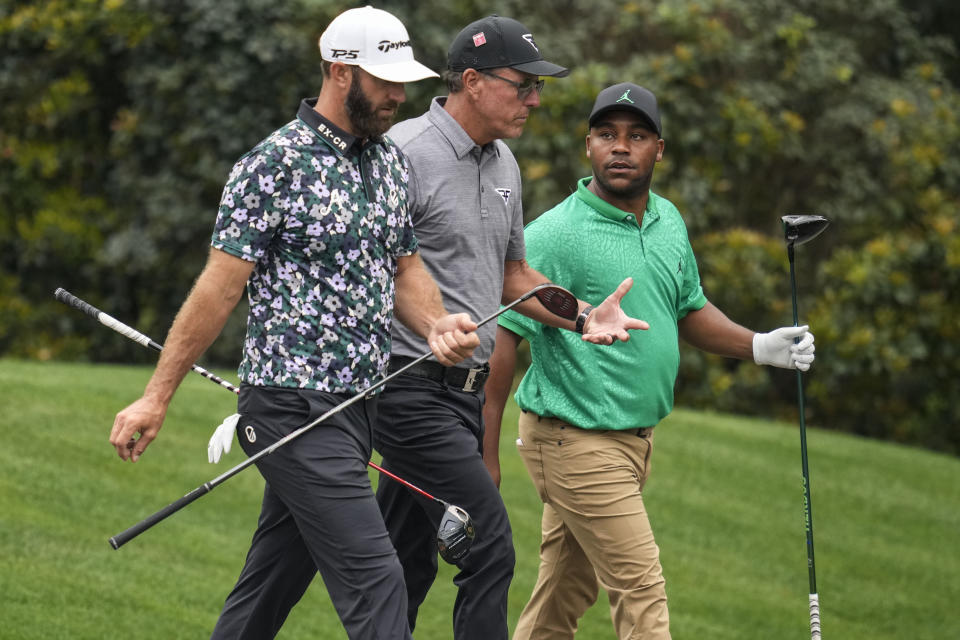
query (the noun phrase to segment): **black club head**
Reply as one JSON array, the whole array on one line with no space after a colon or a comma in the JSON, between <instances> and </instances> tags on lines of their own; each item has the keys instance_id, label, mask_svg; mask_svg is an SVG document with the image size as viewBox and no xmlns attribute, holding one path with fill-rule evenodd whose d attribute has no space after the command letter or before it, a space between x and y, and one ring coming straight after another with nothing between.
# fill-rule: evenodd
<instances>
[{"instance_id":1,"label":"black club head","mask_svg":"<svg viewBox=\"0 0 960 640\"><path fill-rule=\"evenodd\" d=\"M785 242L790 246L802 245L814 238L824 231L830 222L824 217L819 215L788 215L780 218L783 224Z\"/></svg>"},{"instance_id":2,"label":"black club head","mask_svg":"<svg viewBox=\"0 0 960 640\"><path fill-rule=\"evenodd\" d=\"M448 563L455 564L469 552L475 537L475 529L469 514L461 508L453 505L448 505L441 520L437 535L438 551L440 556Z\"/></svg>"}]
</instances>

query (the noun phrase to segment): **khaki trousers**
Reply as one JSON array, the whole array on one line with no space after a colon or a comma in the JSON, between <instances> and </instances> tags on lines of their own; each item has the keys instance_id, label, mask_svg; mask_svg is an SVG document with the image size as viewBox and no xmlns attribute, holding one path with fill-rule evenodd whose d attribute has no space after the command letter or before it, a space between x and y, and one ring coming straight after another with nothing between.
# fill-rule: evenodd
<instances>
[{"instance_id":1,"label":"khaki trousers","mask_svg":"<svg viewBox=\"0 0 960 640\"><path fill-rule=\"evenodd\" d=\"M562 421L525 412L520 415L518 450L544 504L538 578L530 599L520 617L512 640L556 640L573 638L579 618L596 600L600 587L608 593L614 627L620 640L670 640L665 582L656 545L640 492L649 474L654 430L599 431L578 429Z\"/></svg>"}]
</instances>

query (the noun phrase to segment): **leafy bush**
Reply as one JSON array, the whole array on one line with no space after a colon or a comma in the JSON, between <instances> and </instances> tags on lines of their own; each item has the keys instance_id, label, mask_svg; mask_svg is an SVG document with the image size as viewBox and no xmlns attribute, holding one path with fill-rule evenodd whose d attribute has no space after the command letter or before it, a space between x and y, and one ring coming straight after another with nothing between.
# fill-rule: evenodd
<instances>
[{"instance_id":1,"label":"leafy bush","mask_svg":"<svg viewBox=\"0 0 960 640\"><path fill-rule=\"evenodd\" d=\"M697 259L704 291L709 300L734 321L755 330L764 331L792 323L792 317L787 258L783 242L744 228L691 237ZM783 415L790 411L788 382L793 378L778 370L758 367L751 361L733 361L699 351L681 342L681 363L677 386L676 401L680 407L708 407L740 413L768 415L779 406Z\"/></svg>"},{"instance_id":2,"label":"leafy bush","mask_svg":"<svg viewBox=\"0 0 960 640\"><path fill-rule=\"evenodd\" d=\"M75 3L69 0L49 0L16 4L0 17L0 37L5 53L0 69L0 92L16 98L0 105L0 199L4 232L0 238L0 262L4 275L3 306L29 311L0 319L0 353L37 357L88 357L95 360L144 361L155 357L106 330L90 330L90 320L63 309L51 296L59 285L160 341L205 259L222 186L234 160L275 128L295 117L299 98L317 94L321 80L315 41L334 10L329 3L277 3L264 0L171 2L156 0ZM244 323L239 312L224 332L228 335L207 356L214 361L237 362Z\"/></svg>"},{"instance_id":3,"label":"leafy bush","mask_svg":"<svg viewBox=\"0 0 960 640\"><path fill-rule=\"evenodd\" d=\"M940 219L910 232L883 233L862 248L839 250L822 268L821 289L810 319L819 329L817 375L810 377L809 396L820 407L821 423L868 436L921 445L952 453L960 453L960 405L955 401L960 395L960 326L955 292L960 291L960 241L955 220Z\"/></svg>"},{"instance_id":4,"label":"leafy bush","mask_svg":"<svg viewBox=\"0 0 960 640\"><path fill-rule=\"evenodd\" d=\"M960 210L960 104L956 39L942 19L956 12L940 1L905 4L895 0L795 0L681 0L596 0L591 4L502 0L493 8L476 1L423 0L387 6L408 25L419 59L440 70L451 39L467 23L496 11L530 25L546 57L573 69L567 79L548 78L540 109L533 110L524 136L512 142L524 178L523 201L528 221L566 197L589 168L584 157L585 122L597 90L626 79L651 88L660 100L667 149L652 188L675 203L686 218L709 297L733 319L763 330L789 323L789 283L778 218L791 213L821 213L833 221L828 233L798 252L801 313L816 330L819 359L809 380L810 418L823 425L957 452L954 318L958 317L956 232ZM0 252L0 354L131 362L155 357L53 301L52 290L61 285L160 341L203 262L222 185L234 160L268 133L293 117L299 98L316 94L321 82L316 42L321 30L345 5L328 0L238 0L8 1L0 12ZM793 374L705 356L684 349L677 401L701 407L795 415ZM219 364L235 364L244 322L239 310L205 360ZM444 87L437 80L409 84L399 117L417 116Z\"/></svg>"}]
</instances>

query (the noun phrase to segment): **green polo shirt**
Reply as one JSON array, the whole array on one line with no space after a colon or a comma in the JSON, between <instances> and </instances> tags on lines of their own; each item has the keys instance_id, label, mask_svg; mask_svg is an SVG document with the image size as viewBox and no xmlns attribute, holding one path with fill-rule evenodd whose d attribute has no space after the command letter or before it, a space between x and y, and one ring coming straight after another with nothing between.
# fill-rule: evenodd
<instances>
[{"instance_id":1,"label":"green polo shirt","mask_svg":"<svg viewBox=\"0 0 960 640\"><path fill-rule=\"evenodd\" d=\"M605 347L583 342L579 334L542 325L511 310L501 316L498 323L529 341L532 362L514 397L521 408L543 416L557 417L585 429L623 429L654 426L673 409L673 390L679 366L678 319L706 305L694 256L683 220L673 203L651 192L640 228L634 216L607 203L588 190L589 177L580 180L577 191L524 228L528 262L554 282L571 290L579 298L597 306L628 276L635 282L620 304L627 315L650 322L649 331L632 331L630 340Z\"/></svg>"}]
</instances>

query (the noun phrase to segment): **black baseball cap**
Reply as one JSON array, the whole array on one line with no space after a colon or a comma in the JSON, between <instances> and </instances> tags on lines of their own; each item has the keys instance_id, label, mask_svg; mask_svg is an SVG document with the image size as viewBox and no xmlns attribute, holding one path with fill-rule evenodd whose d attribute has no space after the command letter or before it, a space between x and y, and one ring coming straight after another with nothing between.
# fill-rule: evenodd
<instances>
[{"instance_id":1,"label":"black baseball cap","mask_svg":"<svg viewBox=\"0 0 960 640\"><path fill-rule=\"evenodd\" d=\"M589 126L592 127L602 114L615 110L635 112L646 120L651 129L657 133L658 137L662 137L661 121L655 95L650 91L635 84L625 82L611 86L603 90L598 94L589 117Z\"/></svg>"},{"instance_id":2,"label":"black baseball cap","mask_svg":"<svg viewBox=\"0 0 960 640\"><path fill-rule=\"evenodd\" d=\"M504 67L509 67L525 73L540 76L564 77L570 73L568 69L544 60L530 30L514 19L492 15L472 23L463 29L454 39L448 52L448 68L452 71L459 72L469 68L479 70Z\"/></svg>"}]
</instances>

